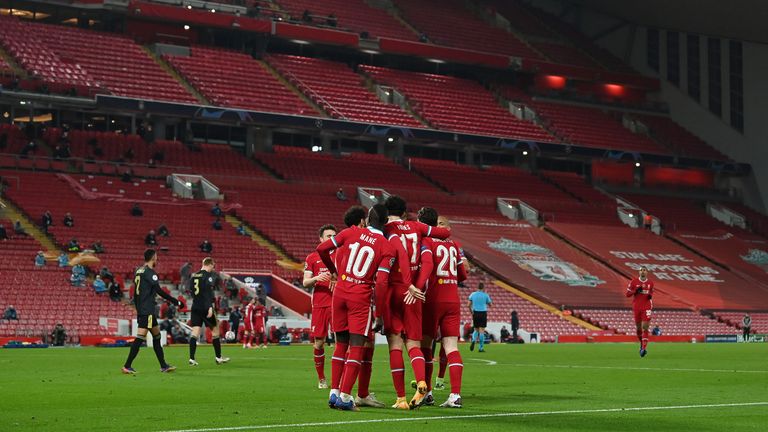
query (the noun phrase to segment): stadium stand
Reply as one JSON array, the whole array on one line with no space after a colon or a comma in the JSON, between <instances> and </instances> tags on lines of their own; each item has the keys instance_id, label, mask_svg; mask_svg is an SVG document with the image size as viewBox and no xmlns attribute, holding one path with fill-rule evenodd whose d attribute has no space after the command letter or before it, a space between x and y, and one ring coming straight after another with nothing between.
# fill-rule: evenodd
<instances>
[{"instance_id":1,"label":"stadium stand","mask_svg":"<svg viewBox=\"0 0 768 432\"><path fill-rule=\"evenodd\" d=\"M471 265L467 280L460 289L461 299L463 303L475 289L479 283L483 283L486 292L492 298L493 306L489 309L488 316L489 321L505 323L510 330L511 311L517 311L521 329L532 333L536 333L540 342L554 342L557 335L565 334L574 335L588 334L588 330L568 321L529 301L494 284L491 276L475 266ZM471 323L472 318L467 308L462 307L462 323Z\"/></svg>"},{"instance_id":2,"label":"stadium stand","mask_svg":"<svg viewBox=\"0 0 768 432\"><path fill-rule=\"evenodd\" d=\"M54 216L54 226L48 230L59 245L65 245L75 237L84 249L99 239L103 244L106 253L98 255L102 263L117 273L128 274L138 265L145 246L144 239L149 230L155 230L163 223L169 228L170 237L157 237L161 252L159 256L159 273L172 278L185 261L190 260L195 264L207 255L199 250L198 246L206 238L214 245L212 256L220 261L222 267L259 270L273 270L280 275L286 273L275 264L277 258L270 250L258 246L246 237L237 235L233 227L222 221L224 230L214 231L211 226L214 219L210 212L210 202L180 202L172 198L162 182L141 179L128 184L97 176L75 176L17 171L9 174L19 178L18 184L9 186L6 192L8 197L21 207L35 221L48 209ZM71 212L75 221L74 227L64 227L60 220L65 212ZM142 217L131 217L130 210L135 202L139 203L144 212Z\"/></svg>"},{"instance_id":3,"label":"stadium stand","mask_svg":"<svg viewBox=\"0 0 768 432\"><path fill-rule=\"evenodd\" d=\"M709 160L716 160L725 161L730 159L712 147L703 140L681 126L668 117L645 115L632 115L649 128L652 135L661 141L669 144L677 151L685 156Z\"/></svg>"},{"instance_id":4,"label":"stadium stand","mask_svg":"<svg viewBox=\"0 0 768 432\"><path fill-rule=\"evenodd\" d=\"M658 154L669 154L669 150L645 136L633 133L624 127L622 123L600 109L582 106L570 105L549 102L531 101L529 105L558 135L568 142L589 147L630 151Z\"/></svg>"},{"instance_id":5,"label":"stadium stand","mask_svg":"<svg viewBox=\"0 0 768 432\"><path fill-rule=\"evenodd\" d=\"M626 279L593 259L560 241L546 232L527 223L463 223L453 222L453 232L456 237L473 258L518 287L532 293L552 304L563 305L595 305L619 307L628 305L630 301L623 296Z\"/></svg>"},{"instance_id":6,"label":"stadium stand","mask_svg":"<svg viewBox=\"0 0 768 432\"><path fill-rule=\"evenodd\" d=\"M614 204L605 202L589 203L581 202L575 197L536 176L517 168L501 166L493 166L482 169L475 167L447 162L412 159L412 165L416 171L455 194L483 195L521 199L544 214L542 219L595 224L619 224Z\"/></svg>"},{"instance_id":7,"label":"stadium stand","mask_svg":"<svg viewBox=\"0 0 768 432\"><path fill-rule=\"evenodd\" d=\"M363 77L355 73L344 64L325 60L285 55L271 55L266 59L290 82L321 107L332 117L365 122L412 127L423 127L423 125L398 106L381 102L375 94L363 87Z\"/></svg>"},{"instance_id":8,"label":"stadium stand","mask_svg":"<svg viewBox=\"0 0 768 432\"><path fill-rule=\"evenodd\" d=\"M718 321L694 311L684 310L654 310L651 322L651 328L658 326L664 335L672 336L685 335L731 334L735 329L726 323ZM632 311L627 309L577 309L573 312L594 324L628 335L635 335L636 327L633 318Z\"/></svg>"},{"instance_id":9,"label":"stadium stand","mask_svg":"<svg viewBox=\"0 0 768 432\"><path fill-rule=\"evenodd\" d=\"M203 95L214 104L218 106L236 107L260 111L317 116L317 112L281 82L260 62L245 54L232 51L194 46L190 49L190 57L169 55L163 56L181 75Z\"/></svg>"},{"instance_id":10,"label":"stadium stand","mask_svg":"<svg viewBox=\"0 0 768 432\"><path fill-rule=\"evenodd\" d=\"M586 230L583 224L551 223L547 225L555 232L629 275L634 275L636 267L645 264L656 279L657 290L691 306L709 309L765 309L768 305L768 296L755 294L760 292L744 279L727 270L718 267L677 243L644 230L605 226L598 230ZM654 304L658 302L658 296L654 296Z\"/></svg>"},{"instance_id":11,"label":"stadium stand","mask_svg":"<svg viewBox=\"0 0 768 432\"><path fill-rule=\"evenodd\" d=\"M752 320L751 331L752 334L768 334L768 313L764 312L749 312L750 316ZM742 320L746 312L736 312L724 311L722 312L715 312L715 315L726 323L731 325L740 329L742 328Z\"/></svg>"},{"instance_id":12,"label":"stadium stand","mask_svg":"<svg viewBox=\"0 0 768 432\"><path fill-rule=\"evenodd\" d=\"M133 319L133 311L122 304L110 301L106 294L98 295L89 287L78 288L69 285L70 268L61 268L54 262L50 262L44 267L36 267L33 262L36 252L44 248L32 237L19 237L11 235L11 239L2 242L3 258L0 262L0 275L5 283L0 293L0 305L4 308L12 304L18 312L19 321L8 321L0 320L0 336L31 336L50 333L57 323L62 323L67 330L68 336L76 341L79 335L110 335L111 333L98 325L99 317L106 317L124 319ZM10 227L10 220L0 220L3 225Z\"/></svg>"},{"instance_id":13,"label":"stadium stand","mask_svg":"<svg viewBox=\"0 0 768 432\"><path fill-rule=\"evenodd\" d=\"M448 76L408 72L366 65L361 65L360 69L378 83L395 87L408 98L415 112L430 123L432 127L445 130L495 136L525 139L548 142L554 139L536 124L518 119L502 108L490 93L477 82Z\"/></svg>"},{"instance_id":14,"label":"stadium stand","mask_svg":"<svg viewBox=\"0 0 768 432\"><path fill-rule=\"evenodd\" d=\"M368 32L370 38L384 37L407 40L416 40L417 36L405 27L386 11L371 6L362 0L328 0L321 2L309 0L277 0L278 4L284 9L296 20L301 19L305 10L310 12L313 24L320 25L327 25L328 16L332 14L336 17L337 25L333 27L340 29L348 29L356 33Z\"/></svg>"},{"instance_id":15,"label":"stadium stand","mask_svg":"<svg viewBox=\"0 0 768 432\"><path fill-rule=\"evenodd\" d=\"M738 203L732 203L719 203L737 212L745 217L747 221L748 227L750 230L768 239L768 217L764 214L753 209L745 205Z\"/></svg>"},{"instance_id":16,"label":"stadium stand","mask_svg":"<svg viewBox=\"0 0 768 432\"><path fill-rule=\"evenodd\" d=\"M133 41L122 36L69 27L23 22L12 18L2 17L0 36L3 45L18 62L34 76L38 76L54 85L104 90L115 95L148 99L197 103L196 99L190 94Z\"/></svg>"},{"instance_id":17,"label":"stadium stand","mask_svg":"<svg viewBox=\"0 0 768 432\"><path fill-rule=\"evenodd\" d=\"M482 51L529 58L541 58L538 54L513 34L501 29L492 27L478 18L466 7L465 3L459 0L428 0L416 2L407 1L395 1L396 6L404 20L426 34L430 41L436 44L477 51Z\"/></svg>"}]
</instances>

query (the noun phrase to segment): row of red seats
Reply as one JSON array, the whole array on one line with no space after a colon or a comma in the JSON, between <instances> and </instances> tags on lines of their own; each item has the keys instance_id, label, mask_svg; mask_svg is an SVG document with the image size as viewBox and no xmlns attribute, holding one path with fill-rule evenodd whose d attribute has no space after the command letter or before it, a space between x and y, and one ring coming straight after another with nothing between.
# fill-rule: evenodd
<instances>
[{"instance_id":1,"label":"row of red seats","mask_svg":"<svg viewBox=\"0 0 768 432\"><path fill-rule=\"evenodd\" d=\"M394 87L406 96L415 112L430 123L433 128L475 134L549 142L555 141L552 137L536 124L516 118L506 109L502 107L490 92L477 82L448 76L408 72L372 66L362 65L360 69L378 83Z\"/></svg>"},{"instance_id":2,"label":"row of red seats","mask_svg":"<svg viewBox=\"0 0 768 432\"><path fill-rule=\"evenodd\" d=\"M3 24L0 28L0 40L12 56L33 75L54 83L93 88L103 88L116 95L154 100L167 100L196 103L196 99L164 70L145 52L128 37L63 26L24 22L11 18L2 18Z\"/></svg>"},{"instance_id":3,"label":"row of red seats","mask_svg":"<svg viewBox=\"0 0 768 432\"><path fill-rule=\"evenodd\" d=\"M471 50L537 59L539 55L511 33L501 29L493 27L479 18L475 17L467 5L462 0L427 0L417 1L399 0L394 2L404 20L426 34L431 42L438 44Z\"/></svg>"},{"instance_id":4,"label":"row of red seats","mask_svg":"<svg viewBox=\"0 0 768 432\"><path fill-rule=\"evenodd\" d=\"M654 310L651 322L652 327L658 326L663 335L671 336L684 335L731 334L736 332L735 328L727 324L703 315L698 312L687 310ZM578 309L573 312L596 325L628 335L636 335L636 328L632 311L628 309Z\"/></svg>"},{"instance_id":5,"label":"row of red seats","mask_svg":"<svg viewBox=\"0 0 768 432\"><path fill-rule=\"evenodd\" d=\"M182 76L213 104L219 106L233 107L270 112L316 116L317 112L289 89L260 62L245 54L227 50L192 46L189 57L170 55L163 56Z\"/></svg>"},{"instance_id":6,"label":"row of red seats","mask_svg":"<svg viewBox=\"0 0 768 432\"><path fill-rule=\"evenodd\" d=\"M296 87L315 103L320 106L332 117L358 121L418 128L424 126L399 106L382 103L374 93L364 88L363 77L341 63L311 58L276 54L269 56L267 60Z\"/></svg>"},{"instance_id":7,"label":"row of red seats","mask_svg":"<svg viewBox=\"0 0 768 432\"><path fill-rule=\"evenodd\" d=\"M325 0L321 2L310 0L277 0L278 4L297 20L301 19L305 10L310 12L313 19L313 23L325 25L328 16L332 14L336 17L338 30L350 29L356 33L367 32L371 38L384 37L407 40L416 40L416 35L405 27L386 11L372 6L361 0Z\"/></svg>"}]
</instances>

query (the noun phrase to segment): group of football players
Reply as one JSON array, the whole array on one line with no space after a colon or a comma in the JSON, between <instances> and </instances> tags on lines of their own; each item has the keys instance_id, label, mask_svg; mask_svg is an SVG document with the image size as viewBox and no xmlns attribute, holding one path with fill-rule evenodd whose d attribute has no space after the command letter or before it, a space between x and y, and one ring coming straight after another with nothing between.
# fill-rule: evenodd
<instances>
[{"instance_id":1,"label":"group of football players","mask_svg":"<svg viewBox=\"0 0 768 432\"><path fill-rule=\"evenodd\" d=\"M375 333L380 332L387 337L390 367L396 398L393 408L406 410L434 404L432 385L434 342L440 341L450 375L451 392L443 407L461 408L462 404L460 393L463 364L458 348L460 325L460 303L458 283L466 279L463 253L456 241L450 239L451 232L448 220L438 215L435 209L424 207L418 213L418 221L407 221L407 203L399 196L391 196L367 210L355 205L344 214L345 229L338 231L333 225L324 225L319 230L319 247L305 259L304 286L313 289L311 336L314 341L314 358L320 388L330 388L329 407L343 410L358 410L359 406L384 407L368 389L371 375ZM334 333L336 342L331 360L331 379L329 385L324 374L324 343L330 327ZM410 400L406 400L404 349L408 356L415 379L416 393ZM356 381L358 385L357 398L351 394Z\"/></svg>"}]
</instances>

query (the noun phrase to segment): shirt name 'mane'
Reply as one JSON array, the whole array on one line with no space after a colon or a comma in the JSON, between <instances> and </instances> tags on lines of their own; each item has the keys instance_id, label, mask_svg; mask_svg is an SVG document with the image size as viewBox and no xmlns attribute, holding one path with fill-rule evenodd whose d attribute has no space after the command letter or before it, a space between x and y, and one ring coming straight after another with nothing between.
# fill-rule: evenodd
<instances>
[{"instance_id":1,"label":"shirt name 'mane'","mask_svg":"<svg viewBox=\"0 0 768 432\"><path fill-rule=\"evenodd\" d=\"M368 236L369 235L362 234L360 238L360 240L368 243L373 245L374 244L376 243L376 238Z\"/></svg>"}]
</instances>

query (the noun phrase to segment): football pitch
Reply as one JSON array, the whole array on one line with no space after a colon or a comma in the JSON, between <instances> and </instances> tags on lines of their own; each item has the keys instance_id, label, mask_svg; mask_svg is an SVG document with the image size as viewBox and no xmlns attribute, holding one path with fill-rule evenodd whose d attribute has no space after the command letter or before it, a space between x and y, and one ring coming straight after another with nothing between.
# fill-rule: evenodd
<instances>
[{"instance_id":1,"label":"football pitch","mask_svg":"<svg viewBox=\"0 0 768 432\"><path fill-rule=\"evenodd\" d=\"M173 374L161 374L152 350L143 348L133 366L140 372L132 377L119 372L128 348L2 349L0 355L0 431L233 431L263 430L342 431L552 431L768 431L768 344L659 344L650 344L647 358L639 358L636 344L510 345L488 345L485 353L469 352L467 344L461 346L465 366L462 393L464 409L425 407L412 411L364 408L359 412L341 412L327 408L328 390L318 390L310 346L271 347L265 350L244 350L239 346L224 346L224 355L233 358L230 364L215 365L211 346L198 347L198 367L187 366L187 349L183 346L166 348L166 359L179 369ZM385 346L377 346L371 388L380 400L392 404L394 397ZM449 389L434 392L438 404L446 400ZM330 378L330 349L326 349L326 372Z\"/></svg>"}]
</instances>

